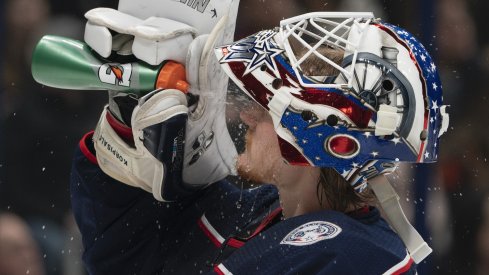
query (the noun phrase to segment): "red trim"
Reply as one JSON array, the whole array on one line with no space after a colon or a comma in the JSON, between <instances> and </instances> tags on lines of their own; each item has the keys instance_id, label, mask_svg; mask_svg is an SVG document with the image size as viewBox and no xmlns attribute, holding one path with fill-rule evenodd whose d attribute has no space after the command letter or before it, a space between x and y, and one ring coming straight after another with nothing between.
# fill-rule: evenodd
<instances>
[{"instance_id":1,"label":"red trim","mask_svg":"<svg viewBox=\"0 0 489 275\"><path fill-rule=\"evenodd\" d=\"M198 221L199 228L200 227L204 233L211 241L217 248L221 247L221 244L218 239L214 236L212 234L209 230L204 224L200 218Z\"/></svg>"},{"instance_id":2,"label":"red trim","mask_svg":"<svg viewBox=\"0 0 489 275\"><path fill-rule=\"evenodd\" d=\"M79 144L80 149L84 156L91 162L96 165L98 165L98 163L96 157L89 149L87 145L87 142L92 142L90 141L93 137L94 131L91 131L84 135L80 141Z\"/></svg>"},{"instance_id":3,"label":"red trim","mask_svg":"<svg viewBox=\"0 0 489 275\"><path fill-rule=\"evenodd\" d=\"M417 158L417 161L415 162L420 162L421 160L422 154L424 149L425 143L425 141L422 141L420 148L420 153Z\"/></svg>"},{"instance_id":4,"label":"red trim","mask_svg":"<svg viewBox=\"0 0 489 275\"><path fill-rule=\"evenodd\" d=\"M252 97L256 101L267 110L269 110L268 104L269 102L269 98L273 98L273 93L262 83L257 79L250 73L245 75L246 67L243 62L231 62L227 64L237 79L242 82L245 89Z\"/></svg>"},{"instance_id":5,"label":"red trim","mask_svg":"<svg viewBox=\"0 0 489 275\"><path fill-rule=\"evenodd\" d=\"M318 104L332 107L340 111L350 118L359 128L366 128L373 114L373 112L364 107L363 108L354 103L350 99L343 95L323 89L309 88L300 86L302 90L300 95L292 94L296 98L300 99L312 104ZM278 63L277 66L284 82L284 86L286 84L285 80L287 75L298 83L300 82L295 76L288 72L286 68L282 64ZM295 87L287 81L289 87Z\"/></svg>"},{"instance_id":6,"label":"red trim","mask_svg":"<svg viewBox=\"0 0 489 275\"><path fill-rule=\"evenodd\" d=\"M135 142L133 140L132 129L118 120L109 112L106 113L106 118L109 124L118 135L128 143L129 143L131 144Z\"/></svg>"},{"instance_id":7,"label":"red trim","mask_svg":"<svg viewBox=\"0 0 489 275\"><path fill-rule=\"evenodd\" d=\"M220 275L224 275L225 273L219 269L220 268L216 265L215 267L214 265L214 272L215 272Z\"/></svg>"},{"instance_id":8,"label":"red trim","mask_svg":"<svg viewBox=\"0 0 489 275\"><path fill-rule=\"evenodd\" d=\"M404 273L408 271L411 267L413 263L413 259L411 258L410 258L407 264L399 269L399 270L393 272L392 275L399 275Z\"/></svg>"},{"instance_id":9,"label":"red trim","mask_svg":"<svg viewBox=\"0 0 489 275\"><path fill-rule=\"evenodd\" d=\"M282 156L291 164L293 165L306 166L311 166L310 162L293 146L288 142L283 139L277 135L279 144L281 151Z\"/></svg>"},{"instance_id":10,"label":"red trim","mask_svg":"<svg viewBox=\"0 0 489 275\"><path fill-rule=\"evenodd\" d=\"M246 243L233 238L231 238L227 241L227 245L228 245L234 248L238 248L237 249L242 247L242 246Z\"/></svg>"},{"instance_id":11,"label":"red trim","mask_svg":"<svg viewBox=\"0 0 489 275\"><path fill-rule=\"evenodd\" d=\"M367 206L365 206L361 208L360 208L353 212L361 215L369 214L368 213L370 212L370 208L367 204Z\"/></svg>"},{"instance_id":12,"label":"red trim","mask_svg":"<svg viewBox=\"0 0 489 275\"><path fill-rule=\"evenodd\" d=\"M254 237L260 233L267 225L269 225L272 220L276 218L276 216L282 213L282 208L280 207L278 207L269 214L261 223L255 230L251 236L246 239L250 239Z\"/></svg>"}]
</instances>

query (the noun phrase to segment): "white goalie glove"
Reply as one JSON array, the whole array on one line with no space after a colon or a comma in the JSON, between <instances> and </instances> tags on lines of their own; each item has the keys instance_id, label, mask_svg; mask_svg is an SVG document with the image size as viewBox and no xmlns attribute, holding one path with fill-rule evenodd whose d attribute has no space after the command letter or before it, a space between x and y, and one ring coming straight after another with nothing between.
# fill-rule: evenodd
<instances>
[{"instance_id":1,"label":"white goalie glove","mask_svg":"<svg viewBox=\"0 0 489 275\"><path fill-rule=\"evenodd\" d=\"M180 90L157 90L141 98L132 115L131 121L134 146L121 138L111 125L114 125L114 119L105 106L93 137L97 160L100 167L104 172L113 178L128 185L141 188L151 193L158 201L168 201L177 200L180 196L184 195L186 190L174 190L180 187L182 169L183 149L187 116L187 101L185 96Z\"/></svg>"},{"instance_id":2,"label":"white goalie glove","mask_svg":"<svg viewBox=\"0 0 489 275\"><path fill-rule=\"evenodd\" d=\"M189 93L198 100L188 109L185 94L177 90L168 89L155 91L141 98L131 117L131 105L112 100L110 111L106 107L101 117L94 135L94 141L97 159L102 170L111 177L129 185L141 188L153 194L156 199L162 201L174 201L192 193L197 188L202 188L235 173L236 150L227 130L225 118L225 107L228 79L212 52L215 46L231 42L233 38L239 0L216 0L209 3L218 11L218 18L202 17L206 24L196 24L193 13L181 18L173 13L168 14L165 22L159 19L160 25L154 25L152 17L146 18L141 14L132 14L134 2L128 1L118 7L122 10L97 9L89 13L85 39L92 49L106 58L117 45L117 36L113 37L111 30L127 35L133 35L135 40L125 43L123 54L131 54L150 64L159 64L160 59L169 59L186 60L186 69L187 81L190 85ZM132 129L125 129L129 136L134 138L134 144L120 137L121 131L114 131L114 126L123 121L128 124L129 120ZM189 43L185 42L189 36L178 31L182 25L180 21L195 27L197 37ZM175 5L178 14L184 15L188 12L188 7L168 1L167 5ZM129 110L120 110L119 105L129 106ZM209 35L207 34L210 26L215 26ZM151 23L152 28L141 28Z\"/></svg>"},{"instance_id":3,"label":"white goalie glove","mask_svg":"<svg viewBox=\"0 0 489 275\"><path fill-rule=\"evenodd\" d=\"M215 46L231 39L234 31L234 25L227 24L227 18L222 18L210 34L197 37L190 46L186 64L187 80L190 85L190 93L198 97L198 103L190 107L189 118L187 124L187 128L183 174L183 179L186 184L192 186L204 186L222 179L231 174L236 174L235 165L237 154L235 146L228 132L225 117L228 78L222 70L213 52Z\"/></svg>"}]
</instances>

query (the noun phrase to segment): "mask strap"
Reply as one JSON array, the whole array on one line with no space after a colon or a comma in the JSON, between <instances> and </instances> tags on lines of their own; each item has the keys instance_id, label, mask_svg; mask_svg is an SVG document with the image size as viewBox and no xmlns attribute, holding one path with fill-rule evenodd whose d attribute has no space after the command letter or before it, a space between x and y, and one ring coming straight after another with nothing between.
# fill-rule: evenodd
<instances>
[{"instance_id":1,"label":"mask strap","mask_svg":"<svg viewBox=\"0 0 489 275\"><path fill-rule=\"evenodd\" d=\"M419 263L429 255L432 251L432 250L413 226L409 222L404 213L399 202L399 197L391 185L388 179L384 176L378 176L368 181L369 185L377 197L389 223L400 237L406 246L415 263Z\"/></svg>"}]
</instances>

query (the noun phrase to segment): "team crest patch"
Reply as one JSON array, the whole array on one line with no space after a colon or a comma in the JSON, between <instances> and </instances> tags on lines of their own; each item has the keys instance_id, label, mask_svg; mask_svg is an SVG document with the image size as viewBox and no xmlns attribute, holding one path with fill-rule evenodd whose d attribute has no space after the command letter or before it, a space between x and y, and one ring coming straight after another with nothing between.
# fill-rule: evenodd
<instances>
[{"instance_id":1,"label":"team crest patch","mask_svg":"<svg viewBox=\"0 0 489 275\"><path fill-rule=\"evenodd\" d=\"M335 238L339 234L341 233L342 229L338 226L332 223L327 222L323 221L315 221L304 224L290 232L279 244L285 244L297 246L301 246L310 245L323 240Z\"/></svg>"}]
</instances>

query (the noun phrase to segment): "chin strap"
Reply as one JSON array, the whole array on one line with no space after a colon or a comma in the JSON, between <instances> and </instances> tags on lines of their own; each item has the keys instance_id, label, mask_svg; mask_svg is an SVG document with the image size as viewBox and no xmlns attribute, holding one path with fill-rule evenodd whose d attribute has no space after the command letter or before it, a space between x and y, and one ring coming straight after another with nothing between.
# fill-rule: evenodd
<instances>
[{"instance_id":1,"label":"chin strap","mask_svg":"<svg viewBox=\"0 0 489 275\"><path fill-rule=\"evenodd\" d=\"M404 213L399 202L399 197L387 178L381 175L369 180L369 185L375 194L380 203L381 207L384 212L389 223L400 237L406 246L414 262L419 263L429 255L432 251L432 250L417 231L410 223Z\"/></svg>"}]
</instances>

